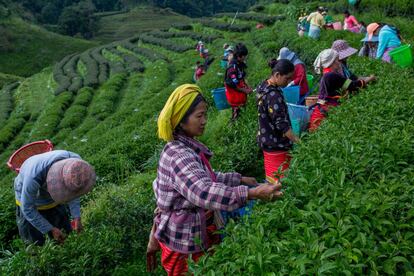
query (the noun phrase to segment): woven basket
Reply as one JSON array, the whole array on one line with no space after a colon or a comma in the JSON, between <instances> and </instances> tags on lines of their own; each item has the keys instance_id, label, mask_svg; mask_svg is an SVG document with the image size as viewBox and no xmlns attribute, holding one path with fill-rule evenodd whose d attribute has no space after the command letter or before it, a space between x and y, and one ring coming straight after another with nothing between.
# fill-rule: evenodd
<instances>
[{"instance_id":1,"label":"woven basket","mask_svg":"<svg viewBox=\"0 0 414 276\"><path fill-rule=\"evenodd\" d=\"M20 168L24 161L31 157L31 156L51 151L53 150L53 144L48 140L44 140L40 141L37 141L23 146L13 153L13 154L9 159L7 163L8 167L12 170L13 170L17 173L19 173Z\"/></svg>"}]
</instances>

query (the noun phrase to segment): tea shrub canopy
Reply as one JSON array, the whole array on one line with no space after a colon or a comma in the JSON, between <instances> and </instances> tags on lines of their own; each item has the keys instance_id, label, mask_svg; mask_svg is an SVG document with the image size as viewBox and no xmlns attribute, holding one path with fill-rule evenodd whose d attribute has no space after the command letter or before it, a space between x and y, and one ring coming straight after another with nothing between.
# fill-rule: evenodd
<instances>
[{"instance_id":1,"label":"tea shrub canopy","mask_svg":"<svg viewBox=\"0 0 414 276\"><path fill-rule=\"evenodd\" d=\"M230 124L231 110L217 111L210 90L223 86L223 70L219 66L224 44L245 43L249 50L247 79L252 88L270 75L267 60L277 56L281 47L289 47L305 62L308 73L312 73L313 61L321 50L329 48L335 39L346 39L351 46L360 49L363 35L342 31L323 31L320 40L316 41L296 35L296 21L291 19L300 7L314 4L294 2L289 4L273 3L255 7L260 13L242 13L231 25L231 14L220 14L212 18L195 19L192 24L176 22L166 29L137 34L133 37L94 47L66 56L53 66L27 78L7 83L0 91L0 161L4 164L13 151L32 140L50 139L56 148L77 152L95 167L98 181L94 191L82 198L82 215L85 231L79 235L71 234L62 247L50 241L43 247L24 246L18 237L14 213L13 172L0 165L0 239L3 247L0 256L0 275L141 275L145 273L145 251L155 205L152 183L156 176L157 162L164 143L157 138L156 122L159 113L170 94L178 85L192 82L195 63L202 60L194 49L198 40L203 40L211 55L216 58L204 76L197 82L209 104L207 129L201 139L214 153L211 165L218 171L236 171L263 180L263 160L255 139L257 128L257 111L254 95L249 95L247 105L236 122ZM375 74L379 79L360 93L348 99L332 112L315 134L305 134L293 151L290 168L283 182L285 198L273 203L258 203L248 219L227 225L224 239L211 256L205 256L196 264L190 264L190 272L196 275L243 275L386 274L411 275L414 271L414 226L413 222L414 174L414 124L412 115L414 108L414 68L402 69L395 65L353 56L347 61L352 70L359 76ZM401 27L401 33L408 43L413 43L412 19L400 17L387 17L382 20ZM378 20L377 12L358 13L357 9L353 14L367 22ZM397 1L391 10L403 15L404 5ZM345 5L344 0L325 3L331 7ZM259 20L267 24L262 30L254 28ZM160 265L155 274L166 275ZM343 20L341 14L334 14L334 19Z\"/></svg>"}]
</instances>

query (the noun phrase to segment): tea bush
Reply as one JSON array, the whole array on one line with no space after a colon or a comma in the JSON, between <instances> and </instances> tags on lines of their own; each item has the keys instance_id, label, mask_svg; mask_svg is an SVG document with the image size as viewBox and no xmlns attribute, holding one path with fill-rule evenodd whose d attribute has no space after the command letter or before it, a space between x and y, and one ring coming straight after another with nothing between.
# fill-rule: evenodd
<instances>
[{"instance_id":1,"label":"tea bush","mask_svg":"<svg viewBox=\"0 0 414 276\"><path fill-rule=\"evenodd\" d=\"M175 23L174 23L170 26L176 29L185 31L189 30L192 30L193 28L191 24Z\"/></svg>"},{"instance_id":2,"label":"tea bush","mask_svg":"<svg viewBox=\"0 0 414 276\"><path fill-rule=\"evenodd\" d=\"M128 53L120 50L116 48L113 48L109 50L114 54L122 58L127 70L131 72L143 72L145 69L145 67L141 60L140 60L135 56Z\"/></svg>"},{"instance_id":3,"label":"tea bush","mask_svg":"<svg viewBox=\"0 0 414 276\"><path fill-rule=\"evenodd\" d=\"M200 262L192 266L192 271L195 275L264 274L268 275L283 274L334 274L341 272L348 275L357 274L403 274L412 272L414 257L410 249L414 244L413 228L409 222L412 218L413 176L414 171L412 142L414 141L412 119L409 115L414 105L412 69L403 69L376 61L354 57L348 63L357 74L378 74L378 82L333 111L317 132L304 139L294 152L289 173L284 180L285 192L284 199L271 204L260 205L255 209L253 217L244 225L231 225L222 244L217 247L213 256L203 258ZM281 46L287 46L298 54L309 66L320 51L331 46L332 40L344 38L356 47L361 37L347 32L323 32L320 42L296 36L293 23L289 27L287 22L277 22L273 28L251 33L252 39L267 57L276 57ZM276 38L264 46L270 36ZM399 87L397 93L392 87Z\"/></svg>"},{"instance_id":4,"label":"tea bush","mask_svg":"<svg viewBox=\"0 0 414 276\"><path fill-rule=\"evenodd\" d=\"M232 32L246 32L250 30L252 28L248 25L239 25L233 24L233 25L212 20L213 19L203 19L199 21L201 22L200 23L205 26L220 30Z\"/></svg>"},{"instance_id":5,"label":"tea bush","mask_svg":"<svg viewBox=\"0 0 414 276\"><path fill-rule=\"evenodd\" d=\"M89 87L85 87L80 89L72 105L69 107L59 125L59 129L64 128L74 128L80 124L84 118L87 113L87 108L93 96L93 89Z\"/></svg>"},{"instance_id":6,"label":"tea bush","mask_svg":"<svg viewBox=\"0 0 414 276\"><path fill-rule=\"evenodd\" d=\"M135 53L145 57L146 58L151 61L156 61L160 59L162 60L166 60L166 57L162 54L147 48L138 47L136 44L138 42L139 38L140 37L134 37L136 38L132 38L128 41L124 41L119 44L120 46L125 48Z\"/></svg>"},{"instance_id":7,"label":"tea bush","mask_svg":"<svg viewBox=\"0 0 414 276\"><path fill-rule=\"evenodd\" d=\"M18 87L20 83L18 82L14 82L16 83L9 84L4 86L0 91L0 125L3 125L7 120L10 114L13 109L14 102L12 94L13 90Z\"/></svg>"},{"instance_id":8,"label":"tea bush","mask_svg":"<svg viewBox=\"0 0 414 276\"><path fill-rule=\"evenodd\" d=\"M98 71L99 73L98 63L96 60L92 58L90 52L92 51L85 51L80 55L80 59L86 66L86 75L84 81L84 85L87 86L91 87L95 87L99 84L98 77Z\"/></svg>"},{"instance_id":9,"label":"tea bush","mask_svg":"<svg viewBox=\"0 0 414 276\"><path fill-rule=\"evenodd\" d=\"M254 21L262 23L266 25L270 25L276 22L277 21L284 20L286 16L282 15L274 16L270 16L266 14L256 13L238 13L236 18L239 19L251 21ZM226 17L224 16L230 17L234 17L236 13L219 13L214 16L216 17Z\"/></svg>"},{"instance_id":10,"label":"tea bush","mask_svg":"<svg viewBox=\"0 0 414 276\"><path fill-rule=\"evenodd\" d=\"M146 34L143 34L139 36L140 40L145 43L157 45L165 48L169 50L181 53L186 51L192 48L192 46L188 46L174 43L170 41L171 40L157 38Z\"/></svg>"},{"instance_id":11,"label":"tea bush","mask_svg":"<svg viewBox=\"0 0 414 276\"><path fill-rule=\"evenodd\" d=\"M212 43L212 42L220 37L219 35L207 35L200 33L190 31L170 32L152 31L149 33L152 37L153 36L166 39L166 38L185 37L191 38L195 40L200 40L208 43Z\"/></svg>"},{"instance_id":12,"label":"tea bush","mask_svg":"<svg viewBox=\"0 0 414 276\"><path fill-rule=\"evenodd\" d=\"M93 275L111 275L116 266L133 260L137 264L141 264L140 274L145 273L145 259L141 256L146 249L145 244L150 231L155 206L151 183L155 177L155 173L148 173L130 178L126 184L117 186L112 185L104 189L97 190L96 195L84 208L84 232L80 234L71 234L62 246L57 245L49 241L44 247L32 247L26 248L21 244L18 251L5 257L1 261L0 271L2 275L49 275L57 273L61 275L76 275L80 274Z\"/></svg>"},{"instance_id":13,"label":"tea bush","mask_svg":"<svg viewBox=\"0 0 414 276\"><path fill-rule=\"evenodd\" d=\"M96 98L91 107L90 114L94 117L99 121L103 120L115 111L115 107L120 96L121 96L120 91L122 88L126 79L126 73L120 74L114 76L99 89L97 93L99 93Z\"/></svg>"},{"instance_id":14,"label":"tea bush","mask_svg":"<svg viewBox=\"0 0 414 276\"><path fill-rule=\"evenodd\" d=\"M64 115L66 110L71 104L74 97L73 93L66 91L56 96L52 103L46 107L39 117L34 127L30 136L32 140L38 140L47 139L53 136L57 130L58 126Z\"/></svg>"}]
</instances>

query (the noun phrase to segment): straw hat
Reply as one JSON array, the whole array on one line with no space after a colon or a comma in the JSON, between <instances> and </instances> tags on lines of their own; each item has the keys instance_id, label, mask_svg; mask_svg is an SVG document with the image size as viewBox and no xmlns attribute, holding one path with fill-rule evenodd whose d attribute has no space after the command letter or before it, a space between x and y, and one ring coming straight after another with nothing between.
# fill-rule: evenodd
<instances>
[{"instance_id":1,"label":"straw hat","mask_svg":"<svg viewBox=\"0 0 414 276\"><path fill-rule=\"evenodd\" d=\"M54 163L50 168L47 174L46 182L48 191L54 201L60 203L67 203L78 197L91 191L96 181L96 175L93 167L83 160L75 158L68 158Z\"/></svg>"},{"instance_id":2,"label":"straw hat","mask_svg":"<svg viewBox=\"0 0 414 276\"><path fill-rule=\"evenodd\" d=\"M344 40L337 40L335 41L334 41L331 48L336 51L337 51L339 55L339 59L342 60L358 52L358 50L349 46L349 44Z\"/></svg>"}]
</instances>

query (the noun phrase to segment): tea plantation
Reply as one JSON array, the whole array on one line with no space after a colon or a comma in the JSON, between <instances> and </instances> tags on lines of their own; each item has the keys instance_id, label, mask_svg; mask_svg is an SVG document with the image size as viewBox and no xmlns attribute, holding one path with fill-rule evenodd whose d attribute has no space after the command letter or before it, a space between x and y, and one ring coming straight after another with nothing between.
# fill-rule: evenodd
<instances>
[{"instance_id":1,"label":"tea plantation","mask_svg":"<svg viewBox=\"0 0 414 276\"><path fill-rule=\"evenodd\" d=\"M145 275L145 252L155 206L152 182L155 178L158 159L164 144L157 138L156 119L171 92L180 84L192 82L195 62L200 59L193 46L202 39L216 60L198 83L210 104L207 129L201 140L215 153L211 164L216 170L236 171L263 179L263 159L255 141L257 113L254 95L249 95L248 104L237 121L230 124L230 110L216 111L210 91L223 85L223 70L219 65L223 43L245 42L249 50L247 80L253 87L268 76L267 59L277 56L279 48L286 46L298 53L311 73L313 61L321 50L329 48L335 39L346 39L354 48L360 48L361 35L343 31L324 31L319 42L297 36L295 18L302 7L275 3L264 7L261 12L242 16L231 25L232 18L226 14L206 19L196 19L190 24L176 24L167 29L142 33L127 39L110 43L67 56L57 63L32 76L4 86L0 92L0 217L0 275ZM212 255L203 257L198 263L190 265L190 271L196 275L348 275L359 274L382 275L387 274L414 275L414 68L403 69L394 65L353 56L348 62L357 75L376 74L378 81L337 108L314 134L305 134L293 152L291 167L284 181L284 198L276 203L256 203L252 216L239 223L231 222L225 230L225 238ZM57 149L66 149L78 153L95 167L98 178L95 190L82 198L82 217L86 230L79 235L73 233L62 246L49 242L43 247L25 247L18 237L15 216L13 181L15 174L4 165L10 155L23 144L40 139L50 139ZM408 43L414 43L413 20L401 17L381 18L398 26ZM378 13L355 14L367 23L378 19ZM254 29L258 19L267 23L264 29ZM166 275L160 265L155 274ZM309 10L313 4L305 4Z\"/></svg>"}]
</instances>

